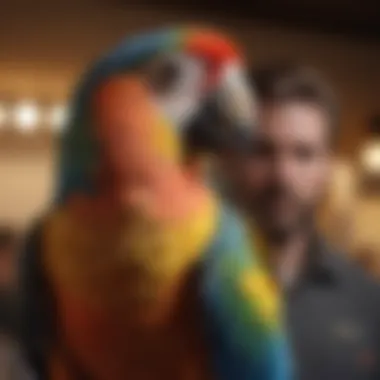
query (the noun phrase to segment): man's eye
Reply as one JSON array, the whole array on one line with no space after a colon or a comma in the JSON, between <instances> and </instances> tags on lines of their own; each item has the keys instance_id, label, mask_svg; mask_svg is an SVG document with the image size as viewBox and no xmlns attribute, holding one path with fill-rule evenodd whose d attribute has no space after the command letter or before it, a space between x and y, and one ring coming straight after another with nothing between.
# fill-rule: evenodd
<instances>
[{"instance_id":1,"label":"man's eye","mask_svg":"<svg viewBox=\"0 0 380 380\"><path fill-rule=\"evenodd\" d=\"M313 159L317 154L317 152L309 147L303 146L298 146L295 150L295 154L297 158L301 161L309 161Z\"/></svg>"}]
</instances>

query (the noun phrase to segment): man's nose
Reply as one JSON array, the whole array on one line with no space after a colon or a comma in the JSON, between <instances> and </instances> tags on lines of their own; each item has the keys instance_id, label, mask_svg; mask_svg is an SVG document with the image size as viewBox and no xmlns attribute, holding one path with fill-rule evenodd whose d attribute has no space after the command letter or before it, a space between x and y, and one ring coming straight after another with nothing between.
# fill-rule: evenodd
<instances>
[{"instance_id":1,"label":"man's nose","mask_svg":"<svg viewBox=\"0 0 380 380\"><path fill-rule=\"evenodd\" d=\"M274 156L272 168L273 172L273 176L277 179L278 182L283 183L288 183L294 180L295 174L295 170L294 165L291 159L285 155L279 155L275 157Z\"/></svg>"}]
</instances>

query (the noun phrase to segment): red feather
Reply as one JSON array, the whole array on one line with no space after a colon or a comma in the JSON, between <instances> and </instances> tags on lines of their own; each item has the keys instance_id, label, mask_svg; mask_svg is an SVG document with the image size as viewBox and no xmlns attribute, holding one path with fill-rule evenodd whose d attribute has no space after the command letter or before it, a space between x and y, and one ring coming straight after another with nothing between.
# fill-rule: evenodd
<instances>
[{"instance_id":1,"label":"red feather","mask_svg":"<svg viewBox=\"0 0 380 380\"><path fill-rule=\"evenodd\" d=\"M222 68L225 63L239 61L241 56L238 47L233 42L227 39L216 32L204 31L198 31L192 33L186 43L186 49L191 55L200 57L205 61L208 67L210 77L209 85L215 84L218 80Z\"/></svg>"}]
</instances>

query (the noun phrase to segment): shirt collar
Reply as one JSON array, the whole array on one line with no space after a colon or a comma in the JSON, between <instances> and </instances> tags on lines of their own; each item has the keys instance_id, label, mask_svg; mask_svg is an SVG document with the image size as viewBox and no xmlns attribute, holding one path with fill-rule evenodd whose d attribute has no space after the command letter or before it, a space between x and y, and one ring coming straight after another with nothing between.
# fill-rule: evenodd
<instances>
[{"instance_id":1,"label":"shirt collar","mask_svg":"<svg viewBox=\"0 0 380 380\"><path fill-rule=\"evenodd\" d=\"M316 234L312 238L306 253L306 264L303 276L303 281L310 282L320 285L330 286L335 284L337 279L337 275L332 257L333 253L331 248L322 237Z\"/></svg>"},{"instance_id":2,"label":"shirt collar","mask_svg":"<svg viewBox=\"0 0 380 380\"><path fill-rule=\"evenodd\" d=\"M305 255L306 255L305 266L299 279L292 288L297 288L303 284L308 283L312 283L325 286L331 286L335 284L337 280L337 275L333 260L332 259L333 253L331 248L323 238L319 234L315 232L311 236ZM269 250L265 240L259 232L257 227L253 222L249 223L250 227L251 238L253 238L254 243L259 260L263 266L267 266L268 260Z\"/></svg>"}]
</instances>

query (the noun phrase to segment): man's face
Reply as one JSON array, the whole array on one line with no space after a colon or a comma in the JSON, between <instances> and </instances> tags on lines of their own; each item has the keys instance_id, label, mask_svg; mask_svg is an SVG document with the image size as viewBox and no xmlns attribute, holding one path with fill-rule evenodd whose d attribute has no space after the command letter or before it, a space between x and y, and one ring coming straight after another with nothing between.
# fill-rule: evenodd
<instances>
[{"instance_id":1,"label":"man's face","mask_svg":"<svg viewBox=\"0 0 380 380\"><path fill-rule=\"evenodd\" d=\"M226 164L226 173L236 196L243 206L255 217L261 228L271 235L286 235L304 224L309 222L315 208L322 197L328 177L329 161L329 132L326 116L318 107L306 103L294 102L280 104L262 105L259 110L257 131L258 135L257 143L253 146L249 157L232 157Z\"/></svg>"}]
</instances>

